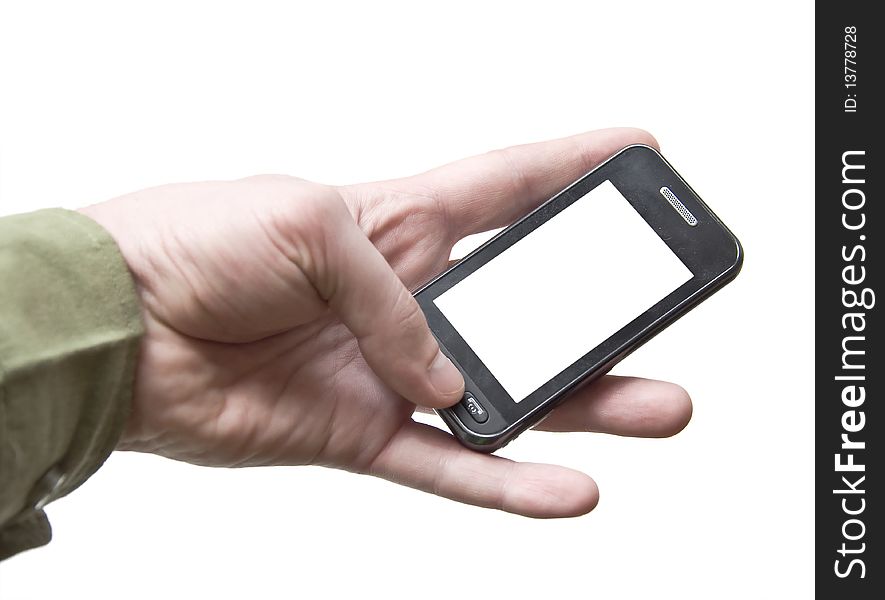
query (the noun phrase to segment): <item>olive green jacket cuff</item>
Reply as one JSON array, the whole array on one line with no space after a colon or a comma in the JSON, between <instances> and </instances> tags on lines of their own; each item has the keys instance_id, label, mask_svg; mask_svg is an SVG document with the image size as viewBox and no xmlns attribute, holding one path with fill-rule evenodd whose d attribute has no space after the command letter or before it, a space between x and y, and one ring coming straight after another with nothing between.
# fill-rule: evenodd
<instances>
[{"instance_id":1,"label":"olive green jacket cuff","mask_svg":"<svg viewBox=\"0 0 885 600\"><path fill-rule=\"evenodd\" d=\"M112 237L94 221L74 211L54 209L0 218L0 560L27 549L47 544L52 534L42 506L78 487L99 468L118 442L128 414L140 338L143 333L140 308L131 275Z\"/></svg>"}]
</instances>

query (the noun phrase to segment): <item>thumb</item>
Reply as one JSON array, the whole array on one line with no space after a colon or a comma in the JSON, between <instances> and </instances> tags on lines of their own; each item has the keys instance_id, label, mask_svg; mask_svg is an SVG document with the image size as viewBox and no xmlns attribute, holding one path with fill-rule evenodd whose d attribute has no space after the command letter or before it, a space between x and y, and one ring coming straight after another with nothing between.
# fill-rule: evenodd
<instances>
[{"instance_id":1,"label":"thumb","mask_svg":"<svg viewBox=\"0 0 885 600\"><path fill-rule=\"evenodd\" d=\"M343 202L335 202L323 225L327 233L323 250L324 263L318 287L332 309L357 339L364 358L376 374L392 389L414 403L433 408L447 407L457 403L463 395L464 383L461 373L441 351L417 302L384 258L353 219Z\"/></svg>"}]
</instances>

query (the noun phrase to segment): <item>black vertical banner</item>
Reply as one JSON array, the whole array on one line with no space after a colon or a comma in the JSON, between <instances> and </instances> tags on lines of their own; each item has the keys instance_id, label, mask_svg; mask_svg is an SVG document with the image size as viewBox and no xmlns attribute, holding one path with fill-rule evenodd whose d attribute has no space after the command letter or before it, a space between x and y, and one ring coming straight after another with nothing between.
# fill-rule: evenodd
<instances>
[{"instance_id":1,"label":"black vertical banner","mask_svg":"<svg viewBox=\"0 0 885 600\"><path fill-rule=\"evenodd\" d=\"M885 585L885 561L881 547L885 540L880 529L883 497L871 489L882 489L885 440L882 408L885 374L881 337L885 335L880 293L884 266L881 237L885 235L879 124L884 120L879 65L875 57L882 57L882 24L872 15L878 3L828 1L816 3L815 60L815 145L816 311L815 405L816 415L815 569L817 594L823 598L880 598Z\"/></svg>"}]
</instances>

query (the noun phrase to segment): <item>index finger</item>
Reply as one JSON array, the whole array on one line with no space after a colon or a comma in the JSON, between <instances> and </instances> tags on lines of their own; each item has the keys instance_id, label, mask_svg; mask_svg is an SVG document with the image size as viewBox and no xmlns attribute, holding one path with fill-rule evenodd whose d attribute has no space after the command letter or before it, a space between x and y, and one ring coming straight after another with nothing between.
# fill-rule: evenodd
<instances>
[{"instance_id":1,"label":"index finger","mask_svg":"<svg viewBox=\"0 0 885 600\"><path fill-rule=\"evenodd\" d=\"M641 129L629 128L610 128L543 142L515 146L460 160L405 179L399 183L419 188L422 194L431 194L445 213L445 220L449 225L450 240L454 242L468 235L508 225L568 185L622 148L634 144L644 144L658 148L657 142L651 134Z\"/></svg>"}]
</instances>

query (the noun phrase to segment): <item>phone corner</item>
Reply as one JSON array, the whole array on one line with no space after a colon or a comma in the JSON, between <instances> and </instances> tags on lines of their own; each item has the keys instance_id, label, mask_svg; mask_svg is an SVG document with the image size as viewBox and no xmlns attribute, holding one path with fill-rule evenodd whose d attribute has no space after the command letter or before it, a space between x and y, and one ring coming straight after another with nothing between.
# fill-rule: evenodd
<instances>
[{"instance_id":1,"label":"phone corner","mask_svg":"<svg viewBox=\"0 0 885 600\"><path fill-rule=\"evenodd\" d=\"M455 415L451 409L436 409L435 411L443 420L459 443L472 450L483 453L493 453L506 445L513 436L481 434L472 430L468 427Z\"/></svg>"},{"instance_id":2,"label":"phone corner","mask_svg":"<svg viewBox=\"0 0 885 600\"><path fill-rule=\"evenodd\" d=\"M730 266L726 269L726 273L728 273L730 279L735 278L740 272L743 266L744 258L744 250L742 244L734 234L729 231L734 245L734 254Z\"/></svg>"}]
</instances>

